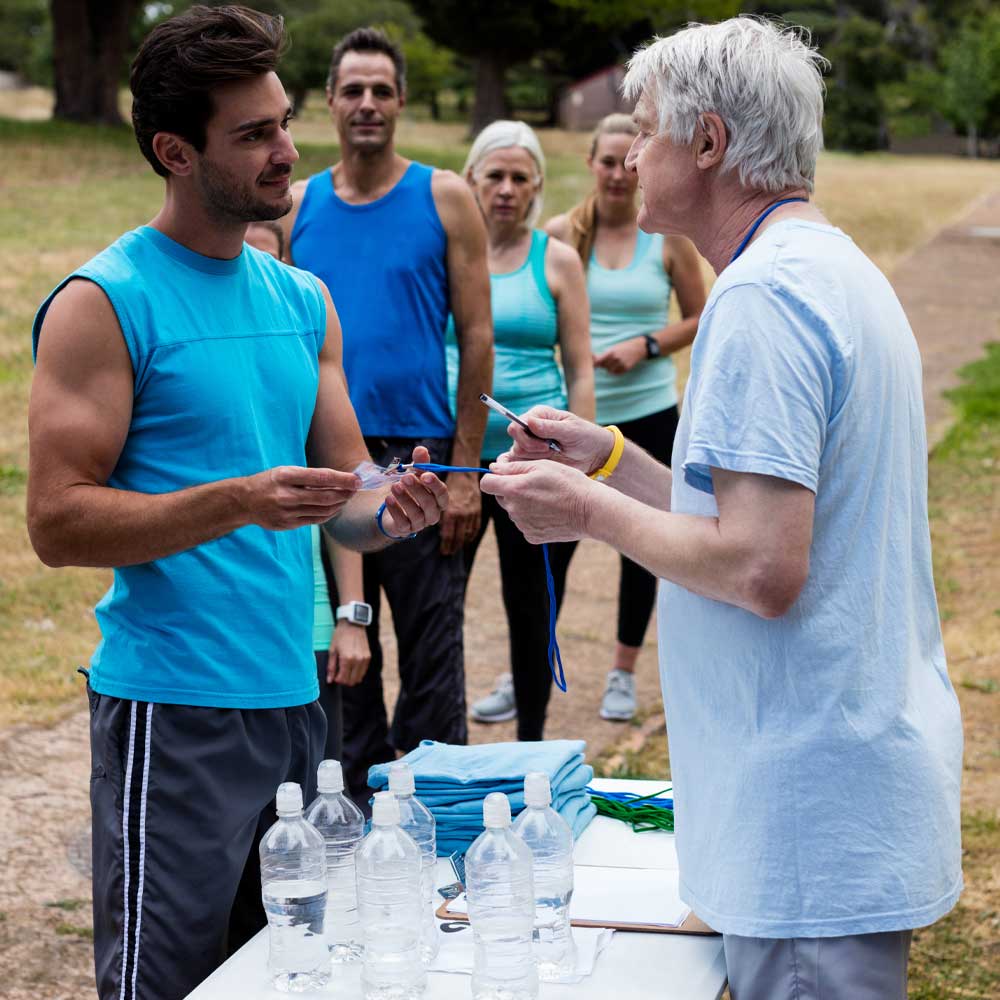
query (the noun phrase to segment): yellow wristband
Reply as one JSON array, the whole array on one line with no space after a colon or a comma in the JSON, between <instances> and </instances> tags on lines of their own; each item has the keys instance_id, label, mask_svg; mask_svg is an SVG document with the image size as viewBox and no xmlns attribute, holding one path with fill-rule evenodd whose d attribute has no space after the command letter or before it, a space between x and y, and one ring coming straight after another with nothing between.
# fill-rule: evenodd
<instances>
[{"instance_id":1,"label":"yellow wristband","mask_svg":"<svg viewBox=\"0 0 1000 1000\"><path fill-rule=\"evenodd\" d=\"M614 434L614 443L610 454L602 467L590 475L591 479L601 482L607 480L616 469L624 452L625 440L624 436L617 426L612 425L607 428Z\"/></svg>"}]
</instances>

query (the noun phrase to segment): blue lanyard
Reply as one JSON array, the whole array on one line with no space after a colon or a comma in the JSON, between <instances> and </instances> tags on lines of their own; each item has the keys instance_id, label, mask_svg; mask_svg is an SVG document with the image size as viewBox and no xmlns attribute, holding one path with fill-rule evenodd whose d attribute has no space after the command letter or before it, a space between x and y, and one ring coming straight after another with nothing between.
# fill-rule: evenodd
<instances>
[{"instance_id":1,"label":"blue lanyard","mask_svg":"<svg viewBox=\"0 0 1000 1000\"><path fill-rule=\"evenodd\" d=\"M743 252L761 225L768 216L778 208L786 204L796 202L807 202L808 198L795 197L780 200L771 205L762 213L757 218L737 248L729 263L732 264Z\"/></svg>"},{"instance_id":2,"label":"blue lanyard","mask_svg":"<svg viewBox=\"0 0 1000 1000\"><path fill-rule=\"evenodd\" d=\"M541 545L545 570L548 598L549 640L547 654L549 668L554 682L561 691L566 692L567 688L556 632L557 611L554 579L550 564L548 545L544 543ZM489 474L490 470L477 467L460 467L429 463L411 463L405 468L436 473L480 473Z\"/></svg>"}]
</instances>

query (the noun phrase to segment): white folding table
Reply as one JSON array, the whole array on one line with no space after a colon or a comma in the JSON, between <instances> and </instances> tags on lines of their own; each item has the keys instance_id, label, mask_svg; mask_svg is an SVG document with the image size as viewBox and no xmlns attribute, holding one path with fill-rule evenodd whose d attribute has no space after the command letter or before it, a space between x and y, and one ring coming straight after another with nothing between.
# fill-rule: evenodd
<instances>
[{"instance_id":1,"label":"white folding table","mask_svg":"<svg viewBox=\"0 0 1000 1000\"><path fill-rule=\"evenodd\" d=\"M727 981L721 937L618 931L598 959L592 975L573 985L541 983L538 1000L606 1000L623 996L633 1000L719 1000ZM274 1000L285 995L270 987L266 967L266 930L258 934L188 996L188 1000ZM606 864L629 859L633 853L659 856L661 844L663 856L658 867L677 868L672 834L658 833L635 834L621 822L598 816L581 835L577 848L577 861ZM426 1000L466 1000L471 994L471 978L465 974L429 973ZM311 995L340 997L344 1000L362 1000L359 964L338 968L326 990ZM663 788L665 782L595 779L592 786L600 790L649 794ZM438 859L438 885L454 883L454 875L447 860Z\"/></svg>"}]
</instances>

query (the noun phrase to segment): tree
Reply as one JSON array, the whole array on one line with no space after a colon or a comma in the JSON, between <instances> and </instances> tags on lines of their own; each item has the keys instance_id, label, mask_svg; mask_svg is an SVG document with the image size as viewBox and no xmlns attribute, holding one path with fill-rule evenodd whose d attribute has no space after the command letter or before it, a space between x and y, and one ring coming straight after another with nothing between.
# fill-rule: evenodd
<instances>
[{"instance_id":1,"label":"tree","mask_svg":"<svg viewBox=\"0 0 1000 1000\"><path fill-rule=\"evenodd\" d=\"M983 18L970 18L963 22L953 40L945 46L942 54L944 107L949 116L964 128L967 136L967 152L970 157L978 157L980 133L990 125L991 114L1000 98L1000 12L994 11Z\"/></svg>"},{"instance_id":2,"label":"tree","mask_svg":"<svg viewBox=\"0 0 1000 1000\"><path fill-rule=\"evenodd\" d=\"M118 107L118 95L129 47L131 26L140 6L140 0L50 0L53 37L53 69L55 93L54 117L65 120L102 124L123 124Z\"/></svg>"},{"instance_id":3,"label":"tree","mask_svg":"<svg viewBox=\"0 0 1000 1000\"><path fill-rule=\"evenodd\" d=\"M41 69L45 54L50 52L51 40L46 0L5 0L3 9L0 13L0 70L12 71L29 82L43 82L46 78Z\"/></svg>"}]
</instances>

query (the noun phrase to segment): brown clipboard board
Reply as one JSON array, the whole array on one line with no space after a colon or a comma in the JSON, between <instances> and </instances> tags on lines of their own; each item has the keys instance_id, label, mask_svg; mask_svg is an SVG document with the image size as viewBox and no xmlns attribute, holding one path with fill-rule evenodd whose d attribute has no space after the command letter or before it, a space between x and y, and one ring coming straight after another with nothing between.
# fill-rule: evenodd
<instances>
[{"instance_id":1,"label":"brown clipboard board","mask_svg":"<svg viewBox=\"0 0 1000 1000\"><path fill-rule=\"evenodd\" d=\"M637 923L617 922L619 923L572 919L571 925L582 927L610 928L617 931L628 932L713 936L719 933L698 918L694 913L690 913L681 924L675 927ZM468 915L464 913L453 913L447 909L451 901L446 899L436 911L436 916L443 921L456 922L468 922Z\"/></svg>"}]
</instances>

